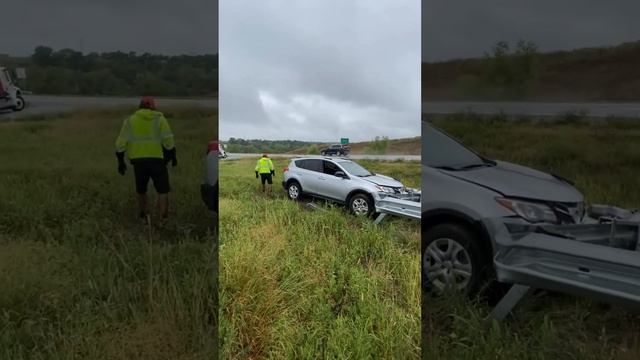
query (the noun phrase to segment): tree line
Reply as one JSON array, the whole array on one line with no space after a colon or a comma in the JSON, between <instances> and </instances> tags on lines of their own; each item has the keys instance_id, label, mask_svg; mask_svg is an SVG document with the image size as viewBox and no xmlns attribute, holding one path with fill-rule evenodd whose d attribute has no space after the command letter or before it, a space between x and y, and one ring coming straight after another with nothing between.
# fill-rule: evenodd
<instances>
[{"instance_id":1,"label":"tree line","mask_svg":"<svg viewBox=\"0 0 640 360\"><path fill-rule=\"evenodd\" d=\"M294 140L274 140L252 139L232 138L225 143L225 147L228 152L235 153L261 153L265 152L270 153L285 153L309 147L313 143Z\"/></svg>"},{"instance_id":2,"label":"tree line","mask_svg":"<svg viewBox=\"0 0 640 360\"><path fill-rule=\"evenodd\" d=\"M137 96L143 94L158 96L210 96L218 92L218 55L188 55L168 56L145 53L125 52L84 53L70 49L55 50L46 46L38 46L30 57L27 67L27 78L26 85L29 90L39 94L67 95L110 95Z\"/></svg>"}]
</instances>

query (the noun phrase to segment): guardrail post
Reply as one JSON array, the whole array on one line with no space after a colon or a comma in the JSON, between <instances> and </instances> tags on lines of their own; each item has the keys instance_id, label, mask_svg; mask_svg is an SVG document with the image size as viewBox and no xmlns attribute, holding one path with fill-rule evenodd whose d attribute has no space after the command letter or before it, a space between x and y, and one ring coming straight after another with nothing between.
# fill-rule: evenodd
<instances>
[{"instance_id":1,"label":"guardrail post","mask_svg":"<svg viewBox=\"0 0 640 360\"><path fill-rule=\"evenodd\" d=\"M496 320L501 321L514 309L518 302L528 295L532 293L535 289L527 285L514 284L509 290L506 295L502 298L494 308L488 317Z\"/></svg>"}]
</instances>

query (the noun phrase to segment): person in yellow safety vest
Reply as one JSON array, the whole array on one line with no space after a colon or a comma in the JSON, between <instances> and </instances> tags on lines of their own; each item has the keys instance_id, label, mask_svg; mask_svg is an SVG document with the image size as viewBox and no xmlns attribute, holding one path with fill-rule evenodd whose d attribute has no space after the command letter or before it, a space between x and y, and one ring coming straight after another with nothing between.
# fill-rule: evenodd
<instances>
[{"instance_id":1,"label":"person in yellow safety vest","mask_svg":"<svg viewBox=\"0 0 640 360\"><path fill-rule=\"evenodd\" d=\"M137 111L125 120L115 142L116 154L118 161L118 171L121 175L125 175L127 168L124 158L126 154L133 167L139 207L139 216L146 219L149 215L147 192L147 188L150 178L158 195L157 207L164 221L168 216L168 194L170 190L169 176L167 166L170 161L173 167L177 166L176 151L173 134L167 120L162 113L156 110L155 102L152 97L143 97Z\"/></svg>"},{"instance_id":2,"label":"person in yellow safety vest","mask_svg":"<svg viewBox=\"0 0 640 360\"><path fill-rule=\"evenodd\" d=\"M269 194L271 193L272 183L273 183L272 176L275 176L274 166L271 160L265 152L258 161L255 168L255 172L256 178L261 177L262 189L263 194L265 191ZM269 185L267 188L265 185L265 181Z\"/></svg>"}]
</instances>

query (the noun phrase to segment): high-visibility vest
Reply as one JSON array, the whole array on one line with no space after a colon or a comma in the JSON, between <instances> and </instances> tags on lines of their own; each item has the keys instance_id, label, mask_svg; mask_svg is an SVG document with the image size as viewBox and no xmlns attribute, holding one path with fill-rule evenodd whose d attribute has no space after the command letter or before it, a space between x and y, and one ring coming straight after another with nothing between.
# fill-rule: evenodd
<instances>
[{"instance_id":1,"label":"high-visibility vest","mask_svg":"<svg viewBox=\"0 0 640 360\"><path fill-rule=\"evenodd\" d=\"M162 113L154 110L144 109L140 109L131 116L124 120L121 130L116 140L115 146L117 152L126 152L129 159L133 160L138 159L146 158L153 159L163 159L163 147L169 151L175 147L173 134L166 119Z\"/></svg>"},{"instance_id":2,"label":"high-visibility vest","mask_svg":"<svg viewBox=\"0 0 640 360\"><path fill-rule=\"evenodd\" d=\"M274 168L273 164L270 158L266 157L262 157L262 158L258 160L257 165L256 163L255 171L257 171L261 174L271 173L271 171L275 169Z\"/></svg>"}]
</instances>

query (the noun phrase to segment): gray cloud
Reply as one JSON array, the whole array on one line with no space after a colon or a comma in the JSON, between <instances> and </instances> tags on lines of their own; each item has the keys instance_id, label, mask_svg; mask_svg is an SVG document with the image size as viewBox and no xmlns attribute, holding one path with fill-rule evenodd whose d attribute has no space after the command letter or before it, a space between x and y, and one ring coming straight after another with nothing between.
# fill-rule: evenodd
<instances>
[{"instance_id":1,"label":"gray cloud","mask_svg":"<svg viewBox=\"0 0 640 360\"><path fill-rule=\"evenodd\" d=\"M367 140L377 136L404 137L419 135L420 60L420 4L418 0L381 0L373 2L362 0L326 0L313 2L226 0L220 3L220 100L221 138L233 137L335 141L341 137L349 137L354 140Z\"/></svg>"},{"instance_id":2,"label":"gray cloud","mask_svg":"<svg viewBox=\"0 0 640 360\"><path fill-rule=\"evenodd\" d=\"M57 49L64 48L82 49L86 52L97 51L129 51L158 53L170 55L175 54L193 54L216 53L218 36L217 27L218 0L186 0L182 1L156 0L139 0L135 1L115 0L22 0L6 2L3 6L2 28L9 31L10 36L2 36L0 52L16 55L29 55L37 45L46 45Z\"/></svg>"},{"instance_id":3,"label":"gray cloud","mask_svg":"<svg viewBox=\"0 0 640 360\"><path fill-rule=\"evenodd\" d=\"M615 45L623 42L640 40L640 24L637 20L637 15L640 11L640 3L636 0L618 0L612 1L590 0L491 0L487 1L465 0L423 0L422 15L422 58L429 61L455 58L480 56L500 40L513 42L522 39L534 41L544 51L551 50L572 49L582 47Z\"/></svg>"}]
</instances>

